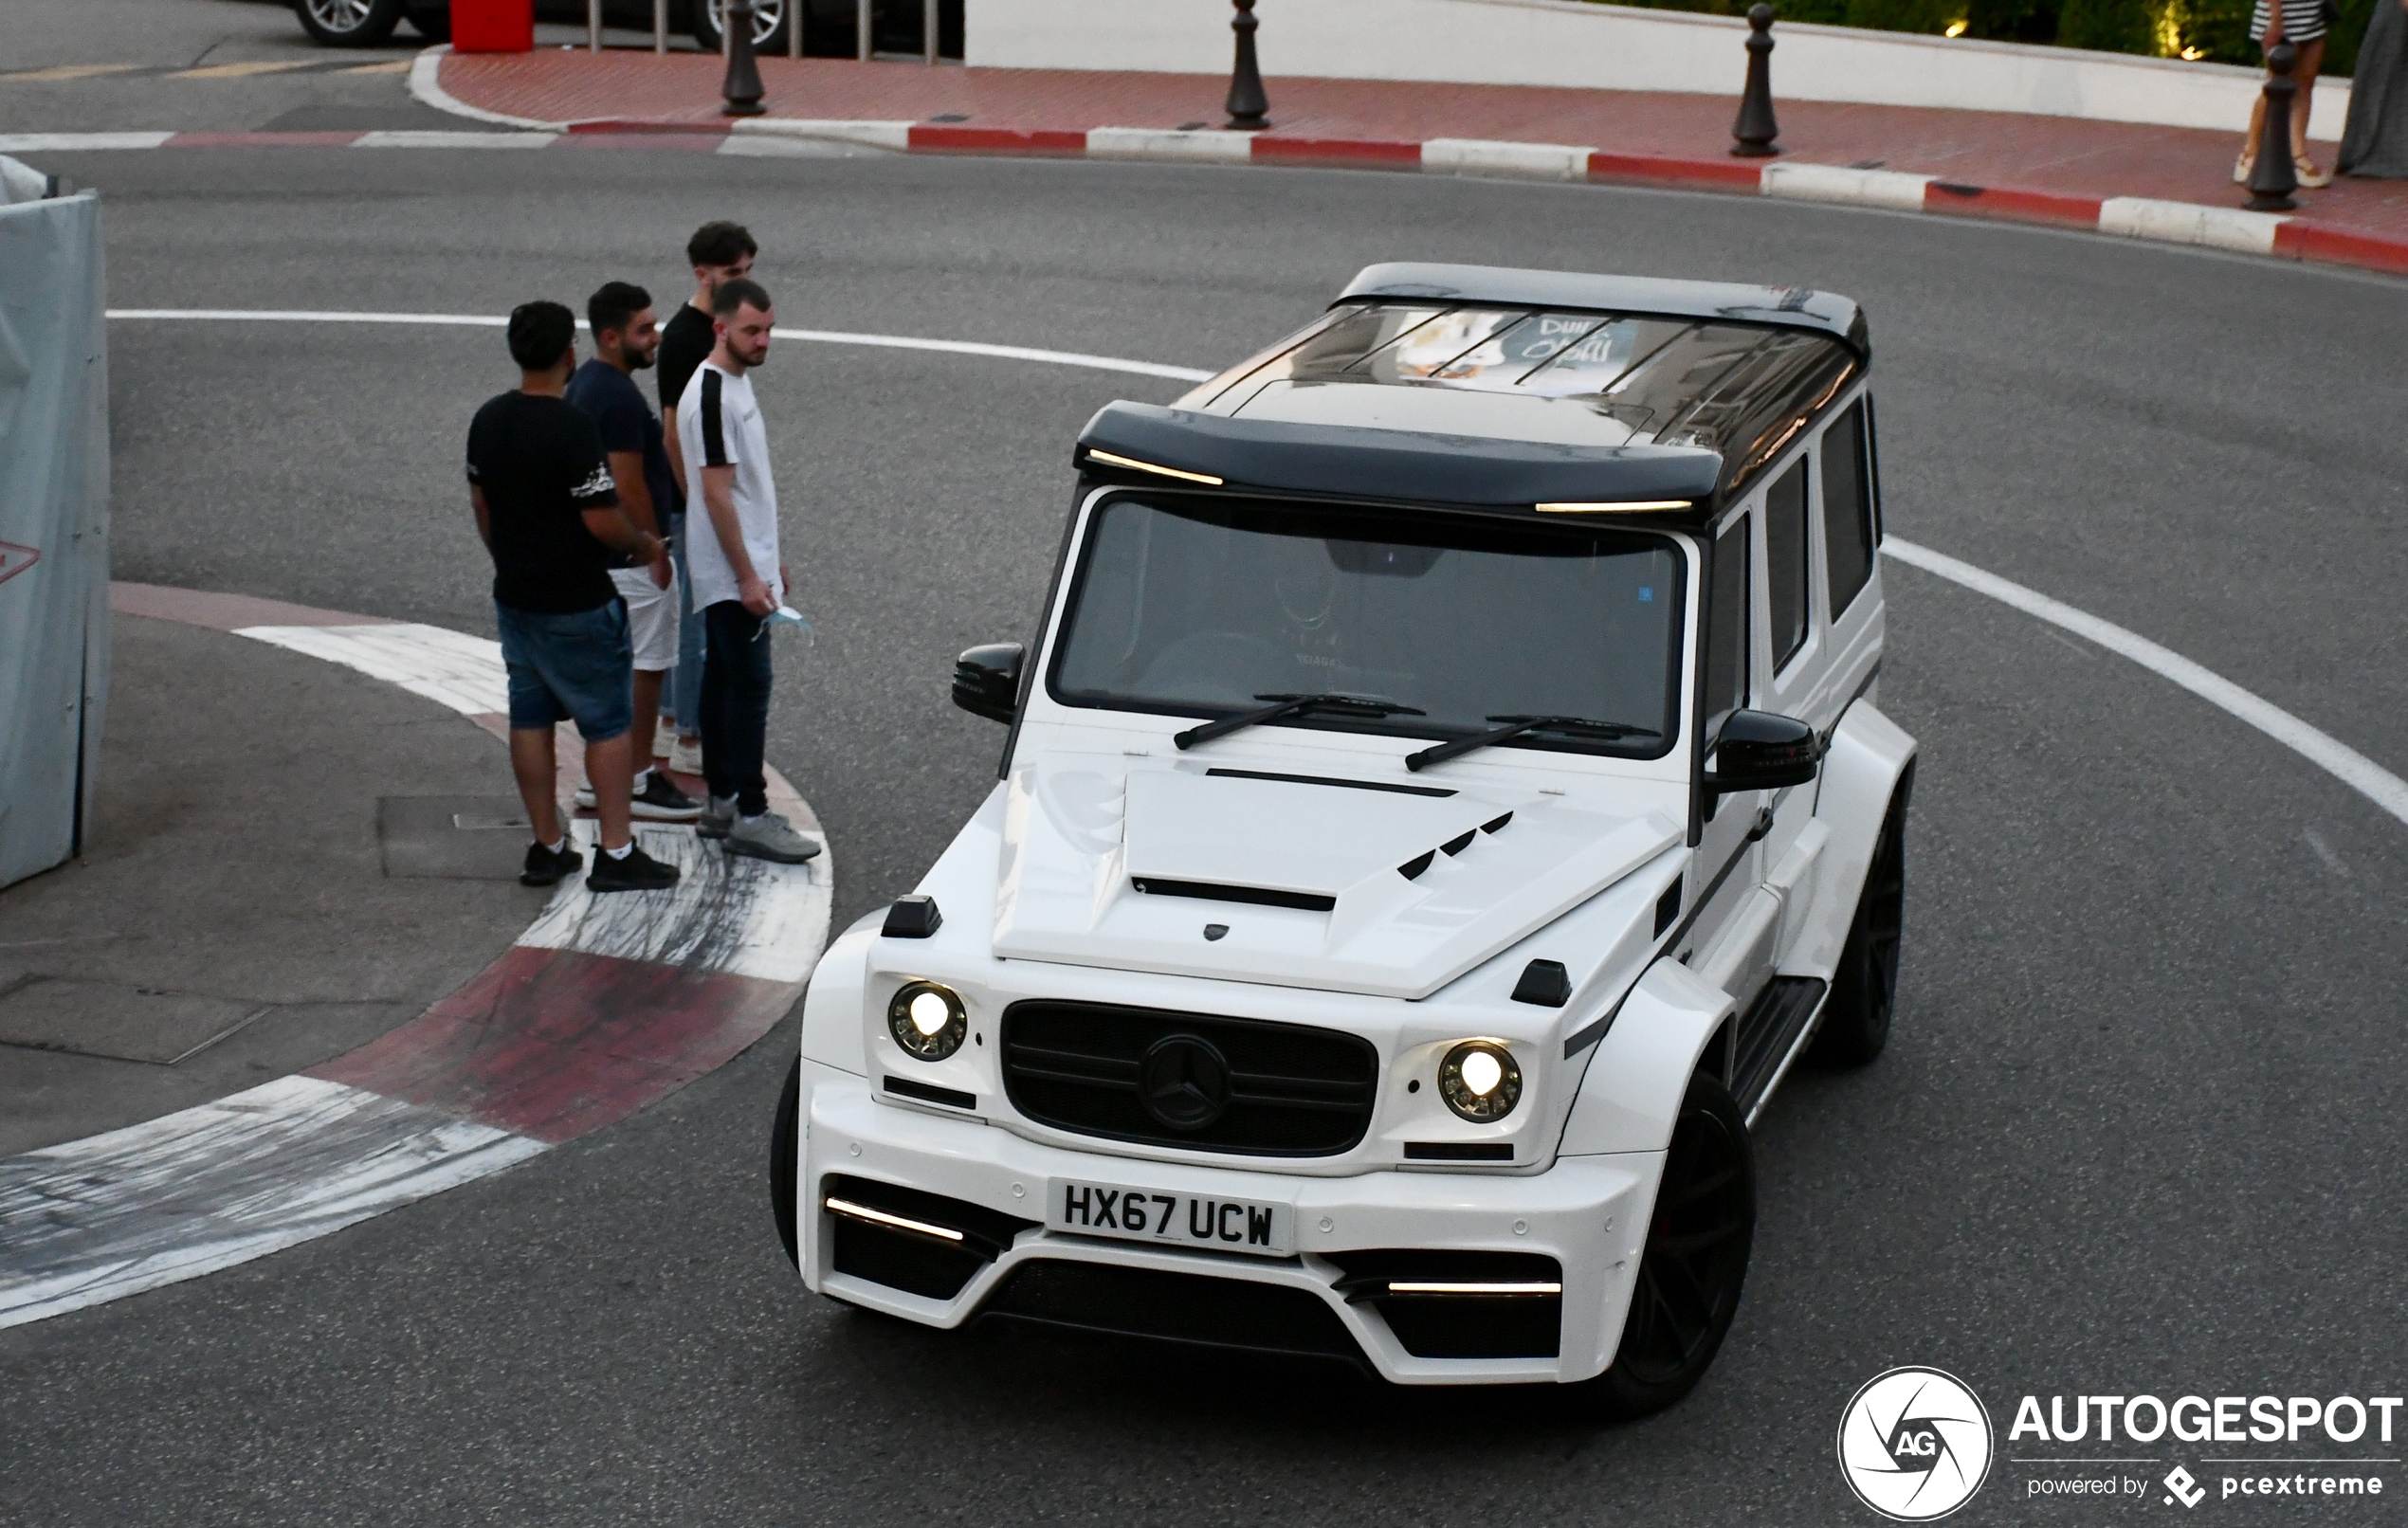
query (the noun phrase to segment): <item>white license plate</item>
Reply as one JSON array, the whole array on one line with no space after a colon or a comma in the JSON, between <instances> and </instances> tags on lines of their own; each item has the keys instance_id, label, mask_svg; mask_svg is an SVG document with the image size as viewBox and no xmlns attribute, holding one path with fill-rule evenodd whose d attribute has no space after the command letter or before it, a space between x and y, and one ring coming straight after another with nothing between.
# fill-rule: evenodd
<instances>
[{"instance_id":1,"label":"white license plate","mask_svg":"<svg viewBox=\"0 0 2408 1528\"><path fill-rule=\"evenodd\" d=\"M1048 1224L1051 1229L1147 1243L1278 1257L1289 1256L1293 1249L1292 1206L1069 1180L1053 1180L1049 1189Z\"/></svg>"}]
</instances>

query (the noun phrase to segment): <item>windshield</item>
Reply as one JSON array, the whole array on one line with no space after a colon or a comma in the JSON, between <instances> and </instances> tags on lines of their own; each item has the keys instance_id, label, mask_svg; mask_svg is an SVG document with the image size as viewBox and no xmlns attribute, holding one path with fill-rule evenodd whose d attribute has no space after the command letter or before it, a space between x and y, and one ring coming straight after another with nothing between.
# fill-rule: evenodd
<instances>
[{"instance_id":1,"label":"windshield","mask_svg":"<svg viewBox=\"0 0 2408 1528\"><path fill-rule=\"evenodd\" d=\"M1117 496L1093 511L1053 666L1050 692L1064 704L1219 718L1261 709L1266 698L1328 692L1378 699L1426 713L1373 716L1307 712L1274 723L1444 739L1494 730L1496 717L1566 717L1648 729L1654 735L1614 737L1535 732L1501 744L1639 757L1663 755L1677 734L1683 558L1671 539L1656 535L1431 515L1254 501L1194 500Z\"/></svg>"}]
</instances>

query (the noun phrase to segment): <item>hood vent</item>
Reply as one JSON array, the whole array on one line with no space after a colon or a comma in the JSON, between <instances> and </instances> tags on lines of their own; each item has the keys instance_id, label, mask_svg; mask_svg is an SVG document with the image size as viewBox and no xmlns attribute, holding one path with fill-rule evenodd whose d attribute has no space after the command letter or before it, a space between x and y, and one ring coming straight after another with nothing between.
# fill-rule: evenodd
<instances>
[{"instance_id":1,"label":"hood vent","mask_svg":"<svg viewBox=\"0 0 2408 1528\"><path fill-rule=\"evenodd\" d=\"M1227 902L1285 907L1325 913L1335 910L1335 896L1240 885L1223 884L1147 877L1133 879L1132 883L1140 893Z\"/></svg>"},{"instance_id":2,"label":"hood vent","mask_svg":"<svg viewBox=\"0 0 2408 1528\"><path fill-rule=\"evenodd\" d=\"M1397 873L1409 881L1417 880L1431 865L1441 850L1450 858L1462 855L1475 840L1475 830L1468 830L1439 846L1439 849L1427 851L1398 865ZM1514 813L1508 811L1482 825L1476 831L1494 834L1511 822Z\"/></svg>"}]
</instances>

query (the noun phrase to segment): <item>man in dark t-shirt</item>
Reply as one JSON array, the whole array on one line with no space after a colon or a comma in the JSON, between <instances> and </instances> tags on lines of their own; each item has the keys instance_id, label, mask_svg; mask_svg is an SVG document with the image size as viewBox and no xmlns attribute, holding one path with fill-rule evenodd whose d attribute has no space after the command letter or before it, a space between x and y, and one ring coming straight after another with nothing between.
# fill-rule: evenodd
<instances>
[{"instance_id":1,"label":"man in dark t-shirt","mask_svg":"<svg viewBox=\"0 0 2408 1528\"><path fill-rule=\"evenodd\" d=\"M595 423L623 512L639 532L663 529L675 494L660 425L632 375L653 364L660 337L648 293L631 283L614 281L601 286L588 301L589 327L597 354L578 367L566 387L565 399ZM633 711L630 728L634 817L656 821L694 821L702 808L652 764L664 681L679 663L679 598L669 555L666 552L648 562L615 569L610 574L627 611L633 666ZM593 806L596 800L590 786L577 794L579 806Z\"/></svg>"},{"instance_id":2,"label":"man in dark t-shirt","mask_svg":"<svg viewBox=\"0 0 2408 1528\"><path fill-rule=\"evenodd\" d=\"M689 240L685 250L696 281L695 295L663 325L657 362L657 377L666 446L679 496L668 512L668 532L676 547L680 595L680 659L664 692L665 707L675 715L676 743L669 753L671 769L688 774L702 773L700 745L700 690L705 641L702 617L692 606L683 553L684 548L684 460L675 429L676 409L685 385L718 343L712 308L719 286L749 276L758 248L749 232L737 223L715 221L701 226Z\"/></svg>"},{"instance_id":3,"label":"man in dark t-shirt","mask_svg":"<svg viewBox=\"0 0 2408 1528\"><path fill-rule=\"evenodd\" d=\"M662 888L677 882L677 868L653 860L634 845L629 829L631 662L626 611L610 573L618 556L653 560L661 552L660 538L632 525L622 511L597 429L561 396L575 365L575 318L560 303L524 303L510 316L507 343L522 373L520 388L496 396L480 409L469 428L466 469L478 529L494 561L496 615L508 679L512 765L535 836L520 879L528 885L549 885L584 867L558 823L554 728L574 719L586 744L586 766L601 821L596 859L586 883L591 892Z\"/></svg>"}]
</instances>

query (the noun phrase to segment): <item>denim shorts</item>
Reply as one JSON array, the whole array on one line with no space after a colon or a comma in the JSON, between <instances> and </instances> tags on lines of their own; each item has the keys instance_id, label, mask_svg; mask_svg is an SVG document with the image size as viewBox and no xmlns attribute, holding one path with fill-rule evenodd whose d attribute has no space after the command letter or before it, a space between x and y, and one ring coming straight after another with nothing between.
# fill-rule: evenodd
<instances>
[{"instance_id":1,"label":"denim shorts","mask_svg":"<svg viewBox=\"0 0 2408 1528\"><path fill-rule=\"evenodd\" d=\"M624 604L615 598L594 609L567 615L526 612L497 602L496 610L508 682L510 726L514 730L543 729L573 719L587 743L605 742L628 733L632 719L632 672L629 629Z\"/></svg>"}]
</instances>

